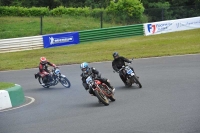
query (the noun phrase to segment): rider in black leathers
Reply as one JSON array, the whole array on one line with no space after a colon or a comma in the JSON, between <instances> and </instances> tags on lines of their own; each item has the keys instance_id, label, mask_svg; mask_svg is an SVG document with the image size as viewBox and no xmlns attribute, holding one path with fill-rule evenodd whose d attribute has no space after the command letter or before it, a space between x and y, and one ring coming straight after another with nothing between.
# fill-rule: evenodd
<instances>
[{"instance_id":1,"label":"rider in black leathers","mask_svg":"<svg viewBox=\"0 0 200 133\"><path fill-rule=\"evenodd\" d=\"M126 73L123 71L118 71L123 67L121 66L125 65L125 62L130 63L132 62L130 61L126 58L122 56L118 56L120 55L116 52L114 52L113 55L114 60L112 61L112 65L113 69L117 72L119 72L119 75L121 79L124 83L126 86L127 82L126 84L126 78L125 77ZM133 70L132 66L131 69Z\"/></svg>"},{"instance_id":2,"label":"rider in black leathers","mask_svg":"<svg viewBox=\"0 0 200 133\"><path fill-rule=\"evenodd\" d=\"M91 88L90 89L87 83L86 82L87 77L90 75L92 75L93 78L98 80L102 82L103 83L105 83L108 87L112 89L112 90L114 94L115 88L112 86L111 85L108 79L104 78L101 77L101 75L98 70L97 70L93 67L90 68L88 65L88 63L84 62L80 65L80 68L82 72L80 76L82 77L82 85L84 86L85 90L88 90L89 88L89 93L92 95L96 95L95 94Z\"/></svg>"}]
</instances>

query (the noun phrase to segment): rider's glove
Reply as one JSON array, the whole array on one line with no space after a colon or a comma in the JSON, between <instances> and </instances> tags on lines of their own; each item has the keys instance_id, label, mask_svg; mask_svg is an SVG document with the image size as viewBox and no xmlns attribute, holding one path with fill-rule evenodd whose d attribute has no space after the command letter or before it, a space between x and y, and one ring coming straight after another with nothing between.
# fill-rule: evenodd
<instances>
[{"instance_id":1,"label":"rider's glove","mask_svg":"<svg viewBox=\"0 0 200 133\"><path fill-rule=\"evenodd\" d=\"M95 78L101 78L101 74L100 73L97 75L96 76Z\"/></svg>"},{"instance_id":2,"label":"rider's glove","mask_svg":"<svg viewBox=\"0 0 200 133\"><path fill-rule=\"evenodd\" d=\"M54 68L58 68L58 65L57 67L54 63L53 66Z\"/></svg>"}]
</instances>

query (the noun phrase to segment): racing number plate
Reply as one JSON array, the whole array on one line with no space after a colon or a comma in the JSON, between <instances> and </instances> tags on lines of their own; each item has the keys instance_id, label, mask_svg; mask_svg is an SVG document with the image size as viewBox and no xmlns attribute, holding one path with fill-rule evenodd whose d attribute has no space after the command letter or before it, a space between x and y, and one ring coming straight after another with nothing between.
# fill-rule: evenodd
<instances>
[{"instance_id":1,"label":"racing number plate","mask_svg":"<svg viewBox=\"0 0 200 133\"><path fill-rule=\"evenodd\" d=\"M92 79L90 75L89 77L87 77L86 82L88 85L91 80L92 82Z\"/></svg>"},{"instance_id":2,"label":"racing number plate","mask_svg":"<svg viewBox=\"0 0 200 133\"><path fill-rule=\"evenodd\" d=\"M130 68L127 72L127 74L132 74L133 72Z\"/></svg>"}]
</instances>

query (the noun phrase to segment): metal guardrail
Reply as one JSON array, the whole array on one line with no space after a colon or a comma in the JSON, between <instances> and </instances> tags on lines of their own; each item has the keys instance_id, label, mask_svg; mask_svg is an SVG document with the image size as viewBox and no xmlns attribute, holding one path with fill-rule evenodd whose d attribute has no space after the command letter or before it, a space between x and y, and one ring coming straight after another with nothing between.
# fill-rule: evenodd
<instances>
[{"instance_id":1,"label":"metal guardrail","mask_svg":"<svg viewBox=\"0 0 200 133\"><path fill-rule=\"evenodd\" d=\"M144 35L144 33L143 24L139 24L135 25L121 26L116 27L106 28L97 29L81 31L79 33L80 39L80 43L91 41L103 40L108 39L122 37L135 36L140 35ZM17 38L5 39L1 39L0 42L0 53L12 52L28 50L39 49L43 48L43 40L42 36L32 36L28 37Z\"/></svg>"},{"instance_id":2,"label":"metal guardrail","mask_svg":"<svg viewBox=\"0 0 200 133\"><path fill-rule=\"evenodd\" d=\"M39 49L43 48L43 41L42 36L31 36L29 37L16 38L4 39L0 39L0 53L13 52L28 50Z\"/></svg>"}]
</instances>

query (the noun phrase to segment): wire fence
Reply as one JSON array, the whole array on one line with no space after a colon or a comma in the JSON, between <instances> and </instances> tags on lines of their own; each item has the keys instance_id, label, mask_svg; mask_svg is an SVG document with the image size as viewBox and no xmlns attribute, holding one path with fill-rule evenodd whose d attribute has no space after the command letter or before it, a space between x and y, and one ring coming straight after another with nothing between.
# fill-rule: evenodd
<instances>
[{"instance_id":1,"label":"wire fence","mask_svg":"<svg viewBox=\"0 0 200 133\"><path fill-rule=\"evenodd\" d=\"M0 17L0 39L14 38L19 37L34 36L48 34L53 34L57 33L68 32L88 30L103 28L107 28L120 26L124 26L138 24L168 20L172 20L177 19L195 17L200 16L200 7L193 5L195 6L184 6L174 7L152 8L146 9L141 17L131 17L126 14L122 13L121 15L109 14L105 12L99 12L89 17L87 16L75 15L71 16L71 15L52 16L29 17Z\"/></svg>"}]
</instances>

